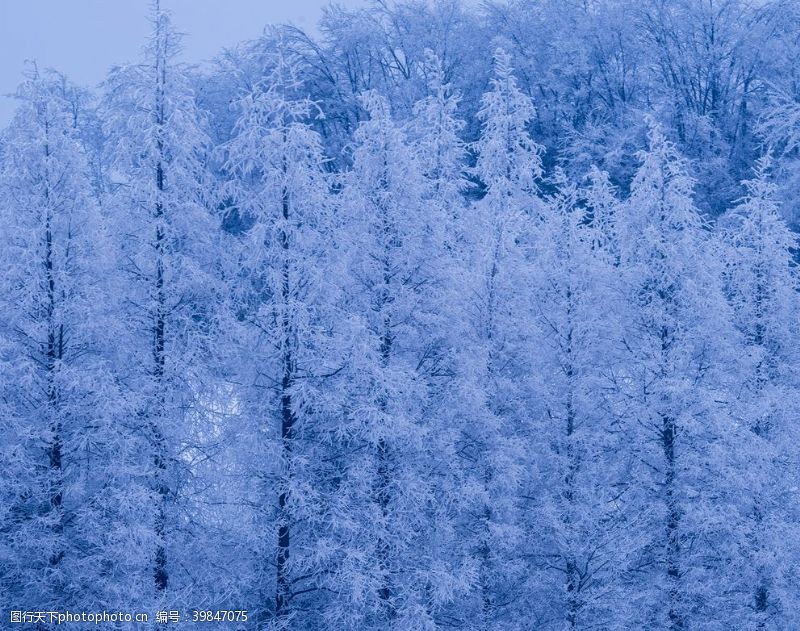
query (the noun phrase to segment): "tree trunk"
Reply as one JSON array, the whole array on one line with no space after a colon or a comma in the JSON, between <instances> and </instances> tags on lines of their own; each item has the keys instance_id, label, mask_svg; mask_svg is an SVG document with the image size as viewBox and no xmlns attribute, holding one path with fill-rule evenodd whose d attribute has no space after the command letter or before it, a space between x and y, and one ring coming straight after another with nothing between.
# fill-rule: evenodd
<instances>
[{"instance_id":1,"label":"tree trunk","mask_svg":"<svg viewBox=\"0 0 800 631\"><path fill-rule=\"evenodd\" d=\"M161 426L166 412L166 316L167 312L164 271L165 243L166 237L162 223L164 216L163 198L165 191L165 160L162 134L165 122L164 107L166 76L166 52L159 49L156 55L156 106L155 110L157 141L157 160L155 172L157 196L154 211L155 237L154 246L156 262L154 285L155 310L153 325L153 375L155 391L155 409L151 410L149 419L153 453L154 477L154 487L158 497L154 529L157 541L153 573L156 590L163 593L168 587L166 540L166 508L169 492L167 480L167 449ZM160 17L157 13L158 25L157 43L161 46Z\"/></svg>"},{"instance_id":2,"label":"tree trunk","mask_svg":"<svg viewBox=\"0 0 800 631\"><path fill-rule=\"evenodd\" d=\"M286 224L280 235L280 240L283 256L281 287L281 296L283 312L281 316L282 360L281 399L281 455L284 471L284 486L278 496L279 512L278 543L276 565L276 588L275 605L276 617L281 618L286 617L291 596L291 582L289 577L288 564L290 553L291 534L290 493L288 489L291 483L293 468L292 464L293 452L294 429L296 418L293 406L292 389L295 373L294 332L289 312L291 296L289 261L290 247ZM282 214L284 222L288 222L290 211L290 199L288 189L284 186L282 193ZM283 171L285 176L287 170L287 165L284 158Z\"/></svg>"},{"instance_id":3,"label":"tree trunk","mask_svg":"<svg viewBox=\"0 0 800 631\"><path fill-rule=\"evenodd\" d=\"M568 540L572 543L574 539L573 533L569 531L573 528L575 505L575 486L579 463L574 444L574 438L576 414L574 405L575 375L572 352L573 332L571 321L571 304L567 311L568 323L568 328L564 351L566 356L565 367L565 374L567 381L565 438L566 448L567 469L564 479L564 496L567 504L564 525L569 534ZM581 579L578 567L572 550L567 550L567 557L565 566L566 580L567 611L566 620L569 629L576 629L580 607L580 599ZM571 301L572 294L568 290L566 300Z\"/></svg>"},{"instance_id":4,"label":"tree trunk","mask_svg":"<svg viewBox=\"0 0 800 631\"><path fill-rule=\"evenodd\" d=\"M679 536L680 512L677 504L676 491L676 470L675 451L676 423L674 417L665 414L662 419L661 439L665 462L664 497L667 510L666 533L666 568L668 580L668 617L671 631L681 631L684 627L683 617L679 609L680 603L680 541Z\"/></svg>"},{"instance_id":5,"label":"tree trunk","mask_svg":"<svg viewBox=\"0 0 800 631\"><path fill-rule=\"evenodd\" d=\"M47 417L49 421L50 439L48 449L49 471L48 487L50 510L58 513L53 528L57 546L49 561L51 566L57 566L65 554L62 547L63 523L62 427L59 410L59 395L56 375L59 363L63 356L63 327L58 325L55 320L57 287L56 289L53 255L52 214L50 207L50 186L46 183L45 196L47 204L45 223L45 255L43 263L45 272L47 301L45 314L47 333L45 366L47 387ZM45 155L50 157L49 144L45 143ZM45 121L45 134L49 127Z\"/></svg>"},{"instance_id":6,"label":"tree trunk","mask_svg":"<svg viewBox=\"0 0 800 631\"><path fill-rule=\"evenodd\" d=\"M488 279L487 294L486 319L485 326L483 333L487 346L486 378L491 412L495 411L495 398L494 386L496 382L496 371L494 346L495 340L495 316L497 309L497 299L496 282L499 271L500 248L502 241L502 229L498 224L495 231L492 247L492 260ZM495 606L492 599L492 586L490 582L490 575L492 571L491 550L491 524L493 517L492 507L488 502L483 508L482 523L480 528L484 538L479 544L477 552L480 563L481 607L482 621L485 627L489 627L492 619ZM482 475L484 485L488 492L492 477L489 467L484 462ZM488 445L483 447L488 451Z\"/></svg>"},{"instance_id":7,"label":"tree trunk","mask_svg":"<svg viewBox=\"0 0 800 631\"><path fill-rule=\"evenodd\" d=\"M169 491L166 476L166 446L159 422L164 418L166 402L165 397L165 331L166 327L165 316L164 274L163 263L164 236L162 228L158 226L156 230L156 253L157 257L155 287L156 293L156 310L153 331L153 339L154 383L156 390L155 410L151 412L150 427L153 453L154 477L154 486L158 496L156 516L154 528L157 542L154 567L154 578L156 589L163 592L168 586L167 558L165 541L166 535L166 507ZM159 182L163 185L162 169L159 163L158 172ZM157 204L157 215L159 218L163 211L160 200Z\"/></svg>"},{"instance_id":8,"label":"tree trunk","mask_svg":"<svg viewBox=\"0 0 800 631\"><path fill-rule=\"evenodd\" d=\"M384 525L388 523L389 517L391 474L391 457L389 445L385 438L381 437L378 442L377 448L378 468L378 487L375 491ZM389 565L390 548L388 542L384 536L380 536L377 546L379 568L383 584L378 590L378 594L385 607L387 618L392 619L396 613L392 599L393 593ZM392 348L393 340L390 329L388 318L384 323L384 330L381 340L380 351L382 364L384 368L388 366ZM382 396L379 405L385 419L388 406L386 399ZM385 278L385 283L389 282L388 273Z\"/></svg>"},{"instance_id":9,"label":"tree trunk","mask_svg":"<svg viewBox=\"0 0 800 631\"><path fill-rule=\"evenodd\" d=\"M390 445L382 435L377 444L377 472L378 480L375 495L381 511L383 527L389 523L389 509L391 498L391 454ZM378 594L384 607L386 618L391 620L396 614L396 607L392 600L393 592L390 571L390 545L382 531L377 543L377 555L382 584L378 590ZM394 299L389 290L393 278L389 248L393 235L386 209L381 207L384 213L382 227L384 252L383 257L383 284L380 292L379 303L383 311ZM380 342L380 352L381 366L384 370L389 366L393 348L393 339L391 316L384 314ZM385 421L388 409L388 402L384 393L379 399L379 407ZM384 154L384 173L388 168L388 159Z\"/></svg>"},{"instance_id":10,"label":"tree trunk","mask_svg":"<svg viewBox=\"0 0 800 631\"><path fill-rule=\"evenodd\" d=\"M276 589L275 606L276 616L280 618L286 616L291 595L290 590L291 586L289 577L288 564L290 554L291 530L289 507L290 492L285 485L278 498L279 511L278 544L276 566ZM282 456L287 477L285 484L290 484L291 478L291 462L293 448L292 444L294 431L295 417L292 407L292 398L290 390L292 382L291 373L289 369L291 358L287 352L284 356L284 372L281 384L281 434Z\"/></svg>"}]
</instances>

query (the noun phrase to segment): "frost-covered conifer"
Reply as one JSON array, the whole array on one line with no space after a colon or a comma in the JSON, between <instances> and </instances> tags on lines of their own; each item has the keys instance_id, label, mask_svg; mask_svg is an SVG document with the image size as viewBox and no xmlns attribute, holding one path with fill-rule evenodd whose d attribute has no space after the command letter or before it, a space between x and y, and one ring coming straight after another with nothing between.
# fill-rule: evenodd
<instances>
[{"instance_id":1,"label":"frost-covered conifer","mask_svg":"<svg viewBox=\"0 0 800 631\"><path fill-rule=\"evenodd\" d=\"M239 259L242 283L237 309L244 326L241 371L251 391L242 393L254 418L253 431L266 438L259 442L264 468L258 467L259 478L270 481L258 483L251 500L261 507L259 525L273 532L267 537L260 529L252 534L255 549L263 557L256 563L262 574L259 597L266 601L259 605L281 624L319 624L319 601L319 589L324 568L318 556L329 553L324 548L324 512L332 473L323 464L331 457L324 448L335 428L330 424L326 389L334 386L325 381L339 371L344 358L332 352L332 331L336 331L337 277L332 273L333 205L320 136L309 125L319 113L314 104L302 97L294 65L279 55L270 75L241 101L241 115L236 126L237 136L226 146L227 168L235 178L230 186L238 211L250 227L243 238Z\"/></svg>"},{"instance_id":2,"label":"frost-covered conifer","mask_svg":"<svg viewBox=\"0 0 800 631\"><path fill-rule=\"evenodd\" d=\"M0 584L7 601L49 609L63 609L89 603L115 602L114 596L130 584L127 577L110 578L107 574L116 554L124 554L130 540L111 541L104 535L120 528L127 516L108 500L120 498L122 491L112 471L117 463L122 471L126 457L125 444L113 425L115 392L105 355L105 312L100 291L105 268L103 230L89 177L88 160L75 123L74 104L66 98L64 77L52 71L40 73L34 66L18 90L19 108L0 141L0 319L1 359L5 377L0 395L6 414L2 432L3 495L0 522L4 542L0 554Z\"/></svg>"},{"instance_id":3,"label":"frost-covered conifer","mask_svg":"<svg viewBox=\"0 0 800 631\"><path fill-rule=\"evenodd\" d=\"M215 272L220 257L215 252L216 227L208 208L212 194L204 165L209 143L185 67L176 61L181 39L157 1L151 14L152 32L141 63L115 68L105 84L105 98L102 107L106 145L106 172L109 182L105 207L113 235L116 275L113 299L119 311L114 333L118 336L116 366L126 391L120 406L124 407L125 425L140 441L141 475L151 489L139 508L142 561L149 566L151 594L161 599L170 586L170 576L178 576L172 588L191 585L192 579L179 571L193 524L182 516L190 482L190 419L196 419L208 380L217 308Z\"/></svg>"},{"instance_id":4,"label":"frost-covered conifer","mask_svg":"<svg viewBox=\"0 0 800 631\"><path fill-rule=\"evenodd\" d=\"M798 579L794 570L799 550L794 544L787 547L780 560L774 553L782 544L797 541L798 512L790 498L797 483L798 437L795 419L799 408L796 334L800 311L797 270L793 252L797 247L797 239L781 217L769 171L771 160L768 154L757 161L753 178L745 182L746 194L730 212L729 223L722 234L724 240L725 288L733 310L734 323L742 338L739 362L740 375L731 396L731 410L743 431L735 455L738 466L748 474L738 477L735 492L740 513L736 523L740 553L736 584L745 594L735 607L738 616L754 628L797 625L797 619L790 602L791 584Z\"/></svg>"},{"instance_id":5,"label":"frost-covered conifer","mask_svg":"<svg viewBox=\"0 0 800 631\"><path fill-rule=\"evenodd\" d=\"M715 617L721 613L716 574L724 566L729 528L725 515L729 508L725 495L731 474L729 456L734 428L723 407L730 375L727 367L735 337L721 287L719 269L710 236L692 200L692 183L685 162L657 125L651 125L648 149L640 154L641 164L632 183L630 198L618 209L615 225L620 241L619 273L626 307L620 314L622 354L615 368L607 373L618 396L616 413L629 448L628 480L624 482L625 511L634 525L627 529L626 554L638 553L631 563L624 596L632 607L618 612L632 617L624 624L651 625L675 630L686 628L693 611L700 609Z\"/></svg>"},{"instance_id":6,"label":"frost-covered conifer","mask_svg":"<svg viewBox=\"0 0 800 631\"><path fill-rule=\"evenodd\" d=\"M462 456L466 469L465 492L472 503L465 534L477 571L477 600L467 615L479 625L503 628L516 618L521 601L524 567L522 543L524 539L521 514L522 472L528 463L524 445L527 424L524 379L527 361L524 345L532 325L526 311L529 264L524 246L538 220L537 179L542 175L541 148L532 141L526 127L534 113L533 103L518 89L508 55L500 49L495 54L495 69L489 90L484 94L478 116L482 123L481 135L472 148L477 153L474 173L486 189L484 198L472 206L464 221L465 238L470 253L463 276L467 323L463 340L463 361L469 362L463 387L470 390L468 412L473 417L463 425Z\"/></svg>"},{"instance_id":7,"label":"frost-covered conifer","mask_svg":"<svg viewBox=\"0 0 800 631\"><path fill-rule=\"evenodd\" d=\"M271 26L258 39L224 50L209 68L180 64L180 38L158 0L141 63L114 68L96 100L55 73L28 73L18 93L19 109L0 137L0 598L8 610L149 611L180 611L186 625L321 630L800 629L800 478L800 383L797 206L800 107L796 97L798 0L491 2L477 10L458 0L375 2L364 8L328 7L315 35L290 26ZM762 144L774 147L741 185ZM246 608L249 621L216 618Z\"/></svg>"},{"instance_id":8,"label":"frost-covered conifer","mask_svg":"<svg viewBox=\"0 0 800 631\"><path fill-rule=\"evenodd\" d=\"M333 589L340 593L330 609L331 620L360 628L428 626L442 597L436 574L443 559L432 559L430 509L435 486L435 419L428 416L437 406L429 399L437 361L436 333L427 325L436 322L435 297L437 248L425 203L426 184L404 134L392 119L387 101L375 92L366 92L361 99L368 116L355 133L352 171L346 174L339 206L342 219L341 246L346 258L344 311L349 314L350 354L346 404L343 410L340 489L337 494L335 537L341 547Z\"/></svg>"},{"instance_id":9,"label":"frost-covered conifer","mask_svg":"<svg viewBox=\"0 0 800 631\"><path fill-rule=\"evenodd\" d=\"M571 629L582 628L584 624L610 624L614 614L606 598L614 591L614 573L619 564L617 541L623 531L623 513L613 501L619 476L617 453L619 446L601 383L614 355L615 289L609 260L601 246L603 225L589 223L581 198L585 194L558 171L554 183L558 191L545 200L530 257L532 270L529 276L530 316L530 388L529 408L531 428L527 442L532 463L525 483L530 513L526 522L531 560L528 598L532 609L558 626ZM604 198L604 211L615 200Z\"/></svg>"}]
</instances>

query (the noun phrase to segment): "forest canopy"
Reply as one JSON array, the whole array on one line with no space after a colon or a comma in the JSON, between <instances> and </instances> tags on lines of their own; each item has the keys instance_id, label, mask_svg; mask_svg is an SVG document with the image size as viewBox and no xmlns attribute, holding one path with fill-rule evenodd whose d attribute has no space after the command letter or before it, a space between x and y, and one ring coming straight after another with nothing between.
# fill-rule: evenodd
<instances>
[{"instance_id":1,"label":"forest canopy","mask_svg":"<svg viewBox=\"0 0 800 631\"><path fill-rule=\"evenodd\" d=\"M114 67L97 89L75 85L56 70L25 67L13 119L0 133L0 603L8 611L150 611L179 611L187 628L397 630L446 629L800 629L800 307L797 230L800 225L800 3L795 0L447 0L375 1L357 9L326 7L313 34L284 24L224 51L202 68L182 62L180 29L156 0L141 59ZM196 611L237 614L197 620Z\"/></svg>"}]
</instances>

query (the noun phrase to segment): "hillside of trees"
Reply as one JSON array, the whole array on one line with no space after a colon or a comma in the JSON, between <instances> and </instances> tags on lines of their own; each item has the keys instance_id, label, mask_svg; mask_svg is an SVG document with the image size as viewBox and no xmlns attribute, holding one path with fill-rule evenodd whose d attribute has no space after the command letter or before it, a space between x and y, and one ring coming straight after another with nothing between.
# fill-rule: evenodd
<instances>
[{"instance_id":1,"label":"hillside of trees","mask_svg":"<svg viewBox=\"0 0 800 631\"><path fill-rule=\"evenodd\" d=\"M25 68L15 115L0 135L0 628L9 624L9 611L149 611L152 625L109 624L104 628L151 629L156 610L180 610L184 628L284 630L800 630L800 306L797 229L800 225L800 9L798 0L444 0L374 1L361 9L327 8L314 35L290 26L272 26L200 68L181 62L179 28L156 0L141 60L113 68L98 88L76 86L55 69ZM247 610L248 621L192 622L191 611Z\"/></svg>"}]
</instances>

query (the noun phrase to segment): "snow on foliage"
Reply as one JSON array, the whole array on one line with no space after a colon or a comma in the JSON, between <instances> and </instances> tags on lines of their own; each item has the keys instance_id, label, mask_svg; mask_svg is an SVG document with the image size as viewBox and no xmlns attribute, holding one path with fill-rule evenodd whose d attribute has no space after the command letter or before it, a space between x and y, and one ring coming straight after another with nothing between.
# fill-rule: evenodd
<instances>
[{"instance_id":1,"label":"snow on foliage","mask_svg":"<svg viewBox=\"0 0 800 631\"><path fill-rule=\"evenodd\" d=\"M800 629L800 425L800 288L797 233L798 98L795 78L800 10L796 2L598 0L590 3L520 0L486 3L476 10L457 0L326 8L316 38L292 27L271 27L260 38L228 50L203 71L179 62L180 36L156 0L141 61L113 68L96 95L31 64L17 92L18 110L0 137L0 593L11 610L151 610L247 610L248 622L219 622L227 628L384 630L457 629Z\"/></svg>"}]
</instances>

